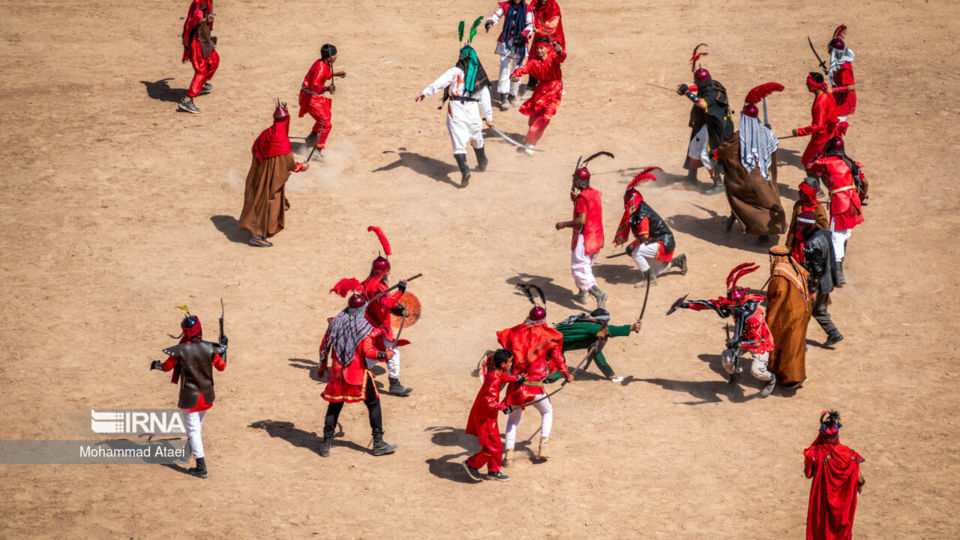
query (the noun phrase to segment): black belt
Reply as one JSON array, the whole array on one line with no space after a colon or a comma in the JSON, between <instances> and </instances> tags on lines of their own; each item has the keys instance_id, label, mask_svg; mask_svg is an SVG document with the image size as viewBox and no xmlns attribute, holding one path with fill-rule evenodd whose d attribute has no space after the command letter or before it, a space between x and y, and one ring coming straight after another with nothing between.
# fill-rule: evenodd
<instances>
[{"instance_id":1,"label":"black belt","mask_svg":"<svg viewBox=\"0 0 960 540\"><path fill-rule=\"evenodd\" d=\"M480 101L476 98L459 96L452 96L449 99L452 101L467 102L476 102Z\"/></svg>"}]
</instances>

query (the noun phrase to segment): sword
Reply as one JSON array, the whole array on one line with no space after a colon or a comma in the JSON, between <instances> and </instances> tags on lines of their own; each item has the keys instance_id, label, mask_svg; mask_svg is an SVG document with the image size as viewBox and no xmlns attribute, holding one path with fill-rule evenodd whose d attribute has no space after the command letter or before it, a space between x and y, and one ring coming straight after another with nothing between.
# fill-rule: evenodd
<instances>
[{"instance_id":1,"label":"sword","mask_svg":"<svg viewBox=\"0 0 960 540\"><path fill-rule=\"evenodd\" d=\"M376 295L366 302L367 305L377 300L392 291L399 287L399 281L398 283L390 287L386 290ZM422 272L417 274L401 281L409 282L423 276Z\"/></svg>"},{"instance_id":2,"label":"sword","mask_svg":"<svg viewBox=\"0 0 960 540\"><path fill-rule=\"evenodd\" d=\"M659 85L647 82L644 84L646 84L653 87L665 90L675 93L677 89L673 89L669 88Z\"/></svg>"},{"instance_id":3,"label":"sword","mask_svg":"<svg viewBox=\"0 0 960 540\"><path fill-rule=\"evenodd\" d=\"M526 148L526 145L517 141L504 133L496 127L489 128L496 134L508 142L518 147ZM534 151L543 152L543 150L538 149L534 149Z\"/></svg>"},{"instance_id":4,"label":"sword","mask_svg":"<svg viewBox=\"0 0 960 540\"><path fill-rule=\"evenodd\" d=\"M627 255L629 255L629 252L623 252L615 254L611 255L609 255L605 258L610 259L615 258Z\"/></svg>"},{"instance_id":5,"label":"sword","mask_svg":"<svg viewBox=\"0 0 960 540\"><path fill-rule=\"evenodd\" d=\"M808 37L808 43L812 51L816 57L822 70L827 71L827 68L824 61L821 58L817 52L809 36Z\"/></svg>"},{"instance_id":6,"label":"sword","mask_svg":"<svg viewBox=\"0 0 960 540\"><path fill-rule=\"evenodd\" d=\"M637 318L637 322L642 322L642 320L646 310L649 293L650 292L651 278L648 270L647 276L647 280L644 298L640 316Z\"/></svg>"},{"instance_id":7,"label":"sword","mask_svg":"<svg viewBox=\"0 0 960 540\"><path fill-rule=\"evenodd\" d=\"M771 127L768 121L767 107L767 103L765 98L763 98L762 101L763 110L764 122L765 127L769 128Z\"/></svg>"}]
</instances>

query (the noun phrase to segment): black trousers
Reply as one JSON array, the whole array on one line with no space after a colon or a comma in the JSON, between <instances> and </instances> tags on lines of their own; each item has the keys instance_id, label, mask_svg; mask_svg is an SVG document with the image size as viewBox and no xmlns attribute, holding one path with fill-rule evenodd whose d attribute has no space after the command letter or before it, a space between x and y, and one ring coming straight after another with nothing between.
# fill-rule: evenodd
<instances>
[{"instance_id":1,"label":"black trousers","mask_svg":"<svg viewBox=\"0 0 960 540\"><path fill-rule=\"evenodd\" d=\"M829 294L818 293L812 307L812 315L824 331L830 336L834 335L839 333L838 329L832 320L832 318L828 311L829 298Z\"/></svg>"},{"instance_id":2,"label":"black trousers","mask_svg":"<svg viewBox=\"0 0 960 540\"><path fill-rule=\"evenodd\" d=\"M374 437L382 436L383 432L382 425L382 415L380 401L375 388L372 377L368 376L366 385L366 397L364 402L368 409L369 422ZM332 437L335 432L336 424L345 402L329 402L325 418L325 422L323 432L325 438Z\"/></svg>"}]
</instances>

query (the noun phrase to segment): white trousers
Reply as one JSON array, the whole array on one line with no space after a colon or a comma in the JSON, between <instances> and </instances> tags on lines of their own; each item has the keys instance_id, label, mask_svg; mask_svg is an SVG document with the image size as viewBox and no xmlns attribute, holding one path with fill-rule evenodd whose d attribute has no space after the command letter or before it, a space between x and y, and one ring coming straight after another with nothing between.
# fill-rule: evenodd
<instances>
[{"instance_id":1,"label":"white trousers","mask_svg":"<svg viewBox=\"0 0 960 540\"><path fill-rule=\"evenodd\" d=\"M192 451L193 458L204 458L204 451L201 433L203 420L207 411L200 411L198 412L184 412L185 421L188 438Z\"/></svg>"},{"instance_id":2,"label":"white trousers","mask_svg":"<svg viewBox=\"0 0 960 540\"><path fill-rule=\"evenodd\" d=\"M767 369L769 361L769 353L757 354L749 353L752 357L750 372L753 377L762 381L769 381L772 375ZM721 353L721 365L728 374L733 374L734 370L734 351L727 349Z\"/></svg>"},{"instance_id":3,"label":"white trousers","mask_svg":"<svg viewBox=\"0 0 960 540\"><path fill-rule=\"evenodd\" d=\"M580 290L588 290L598 284L592 272L592 266L600 251L590 256L585 254L584 243L584 237L582 233L578 235L576 247L571 255L571 272L577 288Z\"/></svg>"},{"instance_id":4,"label":"white trousers","mask_svg":"<svg viewBox=\"0 0 960 540\"><path fill-rule=\"evenodd\" d=\"M841 262L845 256L845 248L847 240L851 237L852 229L835 230L835 222L831 219L831 224L832 240L834 248L836 260L837 262Z\"/></svg>"},{"instance_id":5,"label":"white trousers","mask_svg":"<svg viewBox=\"0 0 960 540\"><path fill-rule=\"evenodd\" d=\"M387 361L387 367L388 377L394 379L398 379L399 377L401 354L399 348L395 346L395 341L392 341L384 339L384 343L387 349L392 350L394 354L393 358Z\"/></svg>"},{"instance_id":6,"label":"white trousers","mask_svg":"<svg viewBox=\"0 0 960 540\"><path fill-rule=\"evenodd\" d=\"M508 93L514 96L517 96L520 84L520 81L512 82L510 78L511 73L516 69L517 65L521 60L507 55L501 55L500 69L499 73L497 91L502 94Z\"/></svg>"},{"instance_id":7,"label":"white trousers","mask_svg":"<svg viewBox=\"0 0 960 540\"><path fill-rule=\"evenodd\" d=\"M541 413L541 438L549 438L552 427L553 409L549 398L538 397L535 401L527 405L535 408ZM513 449L515 446L517 429L521 419L523 411L522 407L517 407L509 414L506 429L506 437L505 449Z\"/></svg>"},{"instance_id":8,"label":"white trousers","mask_svg":"<svg viewBox=\"0 0 960 540\"><path fill-rule=\"evenodd\" d=\"M483 148L484 142L482 131L483 126L477 103L473 102L464 102L450 101L449 106L449 113L446 119L446 124L452 145L454 154L466 154L466 146L469 142L475 149Z\"/></svg>"},{"instance_id":9,"label":"white trousers","mask_svg":"<svg viewBox=\"0 0 960 540\"><path fill-rule=\"evenodd\" d=\"M670 262L660 261L657 257L660 248L660 244L656 242L648 242L635 248L631 255L635 263L640 270L645 272L652 269L655 276L659 276L669 268Z\"/></svg>"},{"instance_id":10,"label":"white trousers","mask_svg":"<svg viewBox=\"0 0 960 540\"><path fill-rule=\"evenodd\" d=\"M709 136L706 124L705 123L690 142L688 148L688 157L699 160L703 166L709 170L713 170L713 163L710 157L709 140Z\"/></svg>"}]
</instances>

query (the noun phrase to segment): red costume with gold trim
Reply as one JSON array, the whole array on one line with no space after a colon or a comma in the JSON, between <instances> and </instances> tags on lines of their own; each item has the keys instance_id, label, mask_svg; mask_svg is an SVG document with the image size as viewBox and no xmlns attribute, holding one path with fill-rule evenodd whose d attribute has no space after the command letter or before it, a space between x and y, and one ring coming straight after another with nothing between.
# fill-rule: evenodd
<instances>
[{"instance_id":1,"label":"red costume with gold trim","mask_svg":"<svg viewBox=\"0 0 960 540\"><path fill-rule=\"evenodd\" d=\"M526 404L545 392L543 386L543 379L555 369L566 375L569 372L562 353L562 333L542 323L530 324L526 322L497 332L497 340L503 348L511 351L514 355L513 375L523 375L526 379L524 383L510 382L504 403L514 407Z\"/></svg>"},{"instance_id":2,"label":"red costume with gold trim","mask_svg":"<svg viewBox=\"0 0 960 540\"><path fill-rule=\"evenodd\" d=\"M546 127L557 112L563 93L562 73L561 64L567 59L565 50L558 54L551 50L545 59L531 59L525 64L512 72L511 77L521 77L528 74L534 77L537 81L537 85L531 97L520 106L519 111L529 117L528 124L529 128L525 140L526 144L536 144Z\"/></svg>"},{"instance_id":3,"label":"red costume with gold trim","mask_svg":"<svg viewBox=\"0 0 960 540\"><path fill-rule=\"evenodd\" d=\"M852 164L858 169L858 175L862 178L861 164L853 161L847 162L844 155L839 155L832 153L827 153L814 161L809 166L812 171L823 178L830 195L830 213L836 230L842 230L851 229L864 221L861 203L861 198L854 180Z\"/></svg>"}]
</instances>

